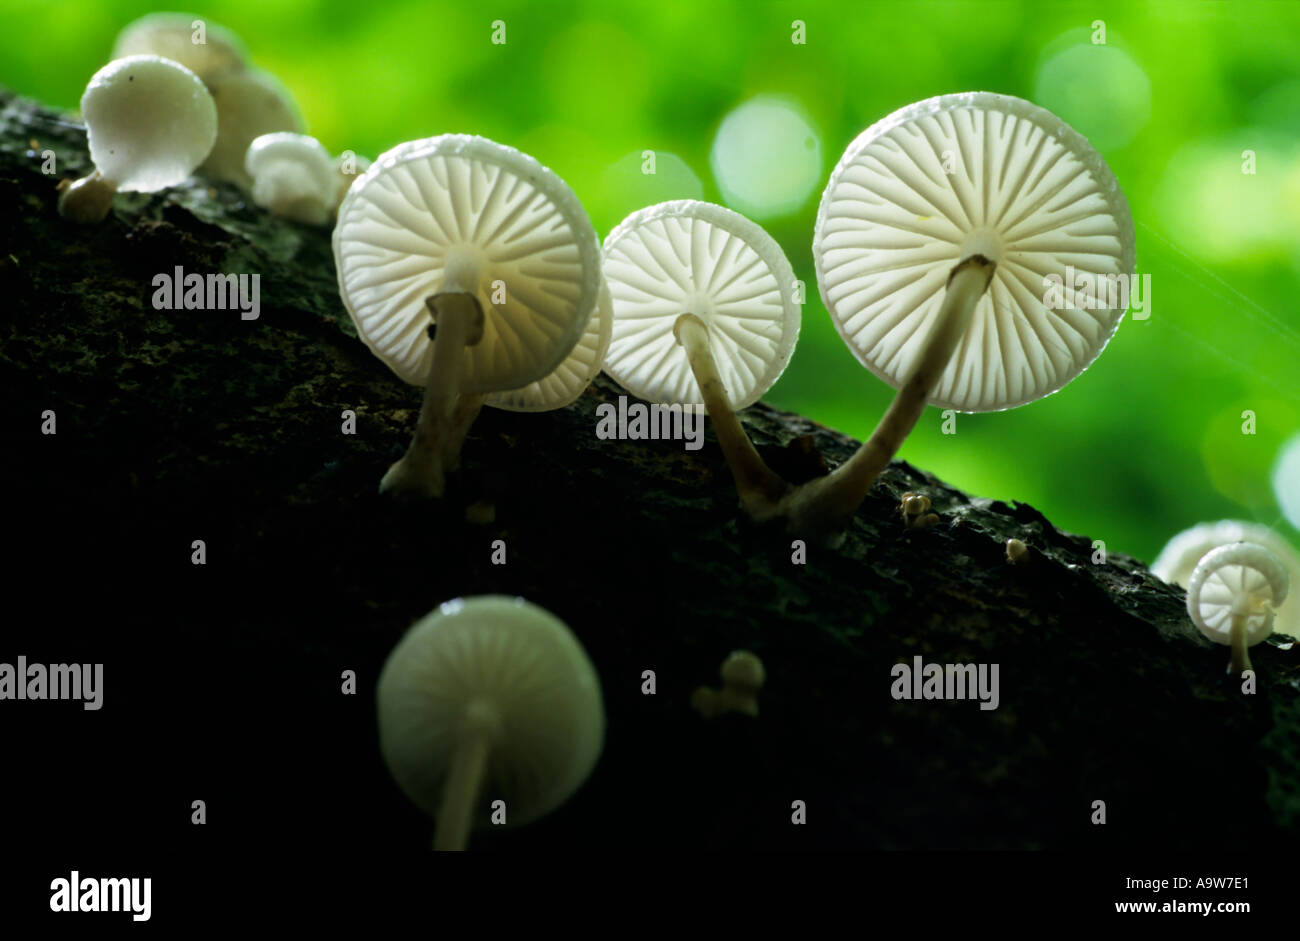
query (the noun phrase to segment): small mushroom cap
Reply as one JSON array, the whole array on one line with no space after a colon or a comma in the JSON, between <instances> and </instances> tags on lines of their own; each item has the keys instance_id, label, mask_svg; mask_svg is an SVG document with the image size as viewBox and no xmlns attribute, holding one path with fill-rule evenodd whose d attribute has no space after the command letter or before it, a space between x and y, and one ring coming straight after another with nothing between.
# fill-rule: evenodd
<instances>
[{"instance_id":1,"label":"small mushroom cap","mask_svg":"<svg viewBox=\"0 0 1300 941\"><path fill-rule=\"evenodd\" d=\"M1115 331L1126 309L1048 309L1048 276L1060 277L1067 300L1080 274L1098 276L1134 274L1135 230L1125 197L1107 164L1082 136L1045 109L1011 96L978 92L939 96L906 107L873 124L849 145L829 180L819 208L813 247L820 293L837 330L861 363L896 388L906 381L933 326L954 264L977 253L997 262L989 288L978 301L969 327L928 401L935 406L963 411L1002 410L1034 401L1058 390L1092 364Z\"/></svg>"},{"instance_id":2,"label":"small mushroom cap","mask_svg":"<svg viewBox=\"0 0 1300 941\"><path fill-rule=\"evenodd\" d=\"M112 55L113 59L142 54L160 56L179 63L192 71L206 82L223 73L243 69L246 64L246 54L242 43L233 32L196 16L177 13L153 13L136 20L124 27L117 37ZM194 25L196 20L203 20L203 43L194 42L197 32Z\"/></svg>"},{"instance_id":3,"label":"small mushroom cap","mask_svg":"<svg viewBox=\"0 0 1300 941\"><path fill-rule=\"evenodd\" d=\"M602 282L600 296L596 312L590 319L585 333L566 359L551 374L521 389L491 394L484 399L487 405L505 410L524 412L546 411L565 407L578 399L600 371L609 345L612 328L612 299L607 285Z\"/></svg>"},{"instance_id":4,"label":"small mushroom cap","mask_svg":"<svg viewBox=\"0 0 1300 941\"><path fill-rule=\"evenodd\" d=\"M310 224L321 224L327 221L334 208L336 173L331 156L314 137L287 132L277 132L257 137L250 145L245 158L245 170L253 179L252 197L255 203L277 214Z\"/></svg>"},{"instance_id":5,"label":"small mushroom cap","mask_svg":"<svg viewBox=\"0 0 1300 941\"><path fill-rule=\"evenodd\" d=\"M765 681L765 669L760 659L754 653L744 650L738 650L731 653L722 664L720 674L725 685L739 689L755 691L761 688Z\"/></svg>"},{"instance_id":6,"label":"small mushroom cap","mask_svg":"<svg viewBox=\"0 0 1300 941\"><path fill-rule=\"evenodd\" d=\"M505 799L509 825L523 824L547 814L575 792L593 768L603 747L604 711L597 675L580 643L558 618L521 598L482 596L447 602L414 625L392 651L380 676L377 693L381 753L406 796L433 817L438 813L453 754L466 728L488 729L491 739L482 795L482 821L492 800Z\"/></svg>"},{"instance_id":7,"label":"small mushroom cap","mask_svg":"<svg viewBox=\"0 0 1300 941\"><path fill-rule=\"evenodd\" d=\"M778 380L792 356L800 329L800 306L795 299L795 275L782 249L762 227L724 207L692 199L652 205L631 215L606 237L604 270L614 303L613 331L604 370L636 397L662 404L701 405L704 401L684 349L677 343L674 328L681 314L692 313L708 327L711 350L732 407L738 410L754 403Z\"/></svg>"},{"instance_id":8,"label":"small mushroom cap","mask_svg":"<svg viewBox=\"0 0 1300 941\"><path fill-rule=\"evenodd\" d=\"M91 158L103 177L122 191L151 192L177 184L189 177L208 154L216 138L217 116L212 97L197 76L179 63L157 56L139 55L114 60L93 75L80 102L86 127Z\"/></svg>"},{"instance_id":9,"label":"small mushroom cap","mask_svg":"<svg viewBox=\"0 0 1300 941\"><path fill-rule=\"evenodd\" d=\"M518 389L551 374L578 344L596 307L600 288L600 246L586 213L572 191L558 176L518 150L478 137L447 135L401 144L382 155L353 183L339 208L333 243L341 295L365 344L405 382L423 386L433 362L426 299L442 291L465 291L475 295L484 314L483 339L467 349L461 392L476 394Z\"/></svg>"},{"instance_id":10,"label":"small mushroom cap","mask_svg":"<svg viewBox=\"0 0 1300 941\"><path fill-rule=\"evenodd\" d=\"M1200 560L1189 581L1187 596L1187 610L1194 623L1208 639L1224 645L1231 644L1231 622L1234 614L1244 617L1247 645L1252 646L1261 642L1272 632L1275 607L1283 602L1288 594L1289 576L1282 561L1262 546L1244 542L1214 548Z\"/></svg>"},{"instance_id":11,"label":"small mushroom cap","mask_svg":"<svg viewBox=\"0 0 1300 941\"><path fill-rule=\"evenodd\" d=\"M1235 519L1199 524L1174 536L1161 551L1151 568L1153 574L1168 583L1187 587L1198 562L1211 550L1220 546L1245 541L1263 546L1276 556L1287 569L1292 582L1300 582L1300 553L1287 541L1265 526ZM1300 638L1300 592L1290 594L1277 606L1273 631Z\"/></svg>"},{"instance_id":12,"label":"small mushroom cap","mask_svg":"<svg viewBox=\"0 0 1300 941\"><path fill-rule=\"evenodd\" d=\"M257 137L276 132L302 132L304 124L291 95L285 86L272 76L258 69L220 75L210 85L218 116L218 136L212 151L200 168L200 173L211 178L235 183L246 191L251 191L252 179L245 169L245 161L248 148Z\"/></svg>"}]
</instances>

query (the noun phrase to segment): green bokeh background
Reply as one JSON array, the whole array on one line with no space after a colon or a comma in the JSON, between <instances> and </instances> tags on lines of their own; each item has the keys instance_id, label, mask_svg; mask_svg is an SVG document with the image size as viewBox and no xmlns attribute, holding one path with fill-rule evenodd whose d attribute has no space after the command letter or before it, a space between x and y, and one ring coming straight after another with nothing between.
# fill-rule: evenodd
<instances>
[{"instance_id":1,"label":"green bokeh background","mask_svg":"<svg viewBox=\"0 0 1300 941\"><path fill-rule=\"evenodd\" d=\"M957 435L942 435L938 410L928 410L901 455L973 494L1032 502L1058 524L1150 561L1171 534L1198 521L1234 517L1261 521L1298 543L1269 479L1284 445L1300 428L1300 2L855 2L715 0L560 4L519 0L447 3L338 0L197 0L184 9L239 32L256 63L288 83L314 133L330 150L375 155L402 141L451 131L478 133L518 147L555 169L578 192L602 236L630 211L662 199L697 196L748 211L776 237L809 288L800 343L790 367L766 400L860 437L869 433L893 392L863 369L837 337L816 292L810 245L820 189L843 148L865 127L899 106L939 93L980 89L1027 97L1065 117L1103 152L1127 194L1138 228L1138 271L1152 276L1151 318L1125 321L1098 363L1055 396L1009 412L958 416ZM0 83L73 111L88 77L106 60L118 29L156 6L129 0L0 0ZM760 125L740 145L794 208L767 213L764 192L744 198L715 173L710 157L720 125L735 108L758 96L773 96L808 125L806 133L763 136ZM657 154L656 175L641 173L644 150ZM505 44L491 43L493 20L505 21ZM1255 412L1256 434L1242 434L1243 410ZM792 43L794 20L804 21L806 44ZM1243 173L1243 151L1254 152L1255 174ZM1092 42L1103 20L1106 44Z\"/></svg>"}]
</instances>

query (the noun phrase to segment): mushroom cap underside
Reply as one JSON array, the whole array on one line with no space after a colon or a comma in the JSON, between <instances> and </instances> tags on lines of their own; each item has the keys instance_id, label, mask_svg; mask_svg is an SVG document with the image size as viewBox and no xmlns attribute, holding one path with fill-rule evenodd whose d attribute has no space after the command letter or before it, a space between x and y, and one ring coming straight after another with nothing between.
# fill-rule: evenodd
<instances>
[{"instance_id":1,"label":"mushroom cap underside","mask_svg":"<svg viewBox=\"0 0 1300 941\"><path fill-rule=\"evenodd\" d=\"M466 734L488 734L489 754L482 795L483 807L498 799L506 800L509 824L523 824L546 814L573 793L592 771L604 743L604 712L598 677L583 648L563 622L545 610L522 599L504 596L481 596L447 602L414 625L392 651L379 680L377 692L381 750L398 784L411 800L432 816L437 814L455 750Z\"/></svg>"},{"instance_id":2,"label":"mushroom cap underside","mask_svg":"<svg viewBox=\"0 0 1300 941\"><path fill-rule=\"evenodd\" d=\"M461 391L474 394L517 389L553 373L582 337L597 303L600 286L600 247L585 211L566 183L531 157L486 139L462 135L445 135L402 144L382 155L352 184L339 208L333 242L341 295L362 339L401 379L416 385L426 382L433 357L426 300L442 291L472 293L484 314L483 339L467 349Z\"/></svg>"},{"instance_id":3,"label":"mushroom cap underside","mask_svg":"<svg viewBox=\"0 0 1300 941\"><path fill-rule=\"evenodd\" d=\"M676 340L674 329L680 315L691 313L707 326L710 346L732 408L741 409L758 400L780 376L790 360L798 338L801 315L794 273L782 249L762 227L724 207L692 199L653 205L630 215L606 237L604 270L614 303L614 324L604 369L621 385L639 398L662 404L700 405L704 401L685 352Z\"/></svg>"},{"instance_id":4,"label":"mushroom cap underside","mask_svg":"<svg viewBox=\"0 0 1300 941\"><path fill-rule=\"evenodd\" d=\"M903 108L871 126L850 144L831 176L819 208L813 247L819 290L838 332L862 364L896 388L906 381L936 320L953 266L977 253L997 262L992 281L976 305L970 325L929 399L931 405L963 411L1001 410L1031 402L1060 389L1089 366L1109 341L1127 308L1135 260L1134 226L1125 197L1106 162L1081 135L1047 110L1012 96L978 92L939 96Z\"/></svg>"}]
</instances>

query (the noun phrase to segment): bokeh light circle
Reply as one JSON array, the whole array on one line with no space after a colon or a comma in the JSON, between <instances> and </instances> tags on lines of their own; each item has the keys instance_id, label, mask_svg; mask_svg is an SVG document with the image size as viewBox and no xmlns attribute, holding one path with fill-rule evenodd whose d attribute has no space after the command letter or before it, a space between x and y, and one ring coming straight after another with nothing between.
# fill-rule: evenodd
<instances>
[{"instance_id":1,"label":"bokeh light circle","mask_svg":"<svg viewBox=\"0 0 1300 941\"><path fill-rule=\"evenodd\" d=\"M1035 84L1035 102L1063 119L1086 137L1095 148L1102 152L1123 147L1131 142L1148 121L1151 110L1151 82L1143 68L1127 53L1111 44L1095 44L1086 40L1066 47L1043 62L1038 71Z\"/></svg>"},{"instance_id":2,"label":"bokeh light circle","mask_svg":"<svg viewBox=\"0 0 1300 941\"><path fill-rule=\"evenodd\" d=\"M800 108L789 100L761 95L741 105L724 117L715 137L710 156L711 168L726 205L755 220L788 215L803 207L813 195L821 180L821 136Z\"/></svg>"},{"instance_id":3,"label":"bokeh light circle","mask_svg":"<svg viewBox=\"0 0 1300 941\"><path fill-rule=\"evenodd\" d=\"M1272 486L1277 501L1283 513L1293 526L1300 530L1300 432L1286 442L1282 447L1272 473Z\"/></svg>"}]
</instances>

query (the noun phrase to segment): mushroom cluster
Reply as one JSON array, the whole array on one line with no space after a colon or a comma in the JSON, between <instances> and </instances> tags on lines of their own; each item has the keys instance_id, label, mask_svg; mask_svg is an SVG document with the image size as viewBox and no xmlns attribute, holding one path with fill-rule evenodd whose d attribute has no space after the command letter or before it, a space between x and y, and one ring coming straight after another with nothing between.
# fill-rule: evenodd
<instances>
[{"instance_id":1,"label":"mushroom cluster","mask_svg":"<svg viewBox=\"0 0 1300 941\"><path fill-rule=\"evenodd\" d=\"M355 176L370 164L363 158L332 159L315 139L304 136L304 121L290 91L272 75L251 65L242 41L231 31L191 15L155 12L130 24L117 36L113 58L147 54L171 60L192 71L206 85L216 109L217 134L196 170L204 176L233 183L251 195L256 204L278 215L309 224L327 224Z\"/></svg>"},{"instance_id":2,"label":"mushroom cluster","mask_svg":"<svg viewBox=\"0 0 1300 941\"><path fill-rule=\"evenodd\" d=\"M148 54L170 59L193 71L208 88L216 107L218 128L216 139L198 171L214 179L232 182L249 192L254 182L245 167L245 156L250 144L259 136L276 132L301 132L305 129L298 108L287 88L268 73L252 67L242 41L229 30L198 17L176 13L153 13L133 22L121 31L114 46L114 58L136 54Z\"/></svg>"},{"instance_id":3,"label":"mushroom cluster","mask_svg":"<svg viewBox=\"0 0 1300 941\"><path fill-rule=\"evenodd\" d=\"M833 543L929 404L964 411L1002 410L1032 402L1061 388L1098 357L1126 312L1121 306L1053 304L1044 284L1073 282L1070 269L1101 279L1125 276L1134 269L1134 227L1124 196L1103 158L1074 130L1046 110L1012 96L969 92L928 99L886 116L852 142L832 174L820 204L813 245L819 288L836 329L862 363L899 392L873 433L853 457L828 475L793 487L761 459L734 414L774 383L792 353L799 326L794 277L780 247L756 225L725 209L696 202L667 203L634 213L605 240L605 274L614 297L614 327L605 370L633 393L656 402L705 403L737 485L742 507L755 521L784 520L789 532Z\"/></svg>"},{"instance_id":4,"label":"mushroom cluster","mask_svg":"<svg viewBox=\"0 0 1300 941\"><path fill-rule=\"evenodd\" d=\"M790 362L801 330L801 287L781 246L763 228L728 208L696 200L664 202L632 213L600 242L581 202L564 181L529 155L479 136L447 134L401 143L374 160L332 155L305 130L292 97L274 78L251 67L241 43L229 32L177 14L157 14L129 25L81 100L95 172L65 188L59 213L78 222L103 219L117 190L155 191L199 172L245 187L256 205L301 223L334 225L332 244L340 295L363 343L401 379L424 390L409 448L384 474L379 491L401 498L440 498L481 407L527 412L563 408L577 400L602 368L632 394L655 404L706 409L746 514L758 522L781 521L790 533L834 543L929 405L966 412L1002 411L1042 399L1078 377L1104 350L1126 312L1122 305L1053 303L1046 285L1125 277L1135 270L1135 228L1123 193L1102 156L1060 118L1020 98L983 92L944 95L909 105L873 124L848 145L822 194L811 244L818 287L834 328L860 364L897 391L871 435L847 462L808 483L791 484L764 462L738 414L772 388ZM464 849L472 829L501 812L508 826L526 823L554 810L584 783L603 748L605 720L599 680L582 646L560 619L520 598L495 595L449 601L414 625L391 652L378 682L377 709L382 754L403 793L437 820L435 849ZM1250 670L1249 649L1277 627L1300 636L1300 604L1287 597L1300 557L1252 524L1222 523L1181 534L1152 570L1187 587L1187 613L1205 637L1231 648L1230 672ZM754 653L736 650L721 666L722 688L697 688L691 705L707 718L733 712L755 718L766 671ZM896 508L904 530L918 538L941 521L927 495L907 491ZM1008 565L1035 566L1025 541L1005 541Z\"/></svg>"}]
</instances>

